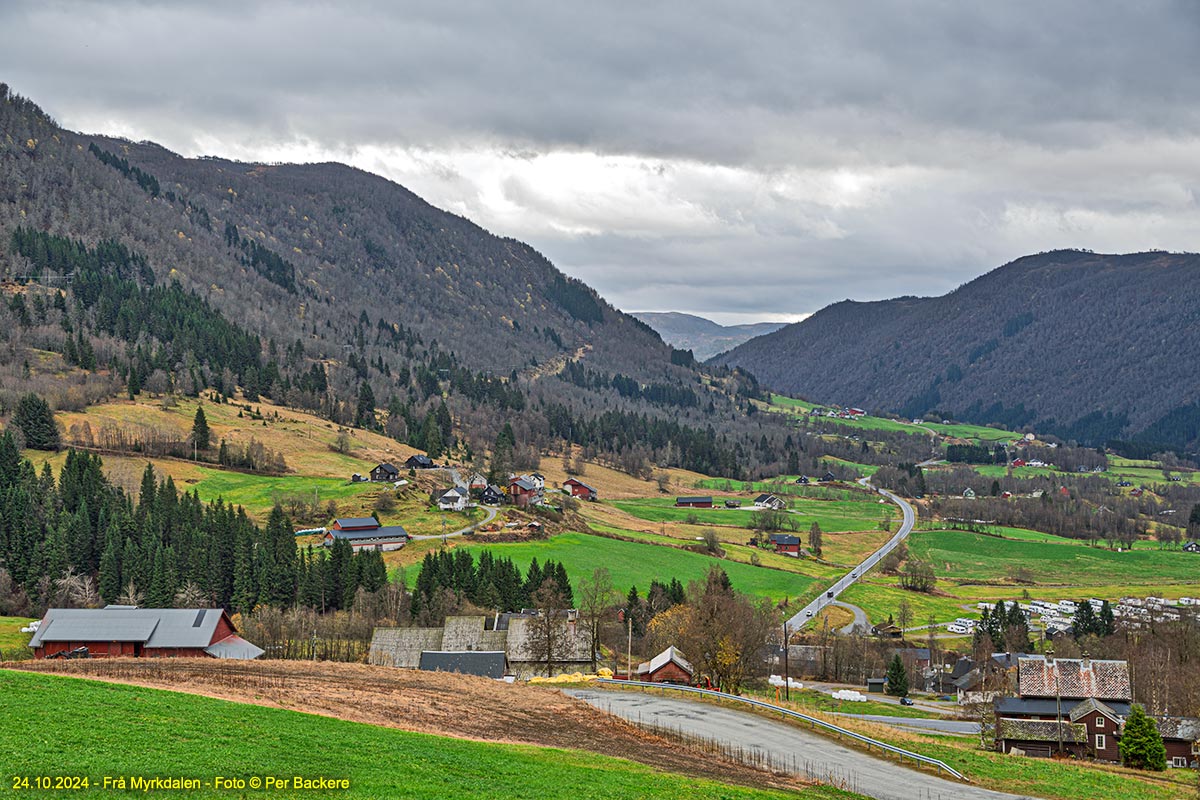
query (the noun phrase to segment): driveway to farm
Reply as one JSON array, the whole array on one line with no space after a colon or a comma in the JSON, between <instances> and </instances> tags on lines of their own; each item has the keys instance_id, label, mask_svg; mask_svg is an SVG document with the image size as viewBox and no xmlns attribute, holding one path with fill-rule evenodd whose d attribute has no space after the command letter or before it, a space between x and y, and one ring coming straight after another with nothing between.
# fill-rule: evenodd
<instances>
[{"instance_id":1,"label":"driveway to farm","mask_svg":"<svg viewBox=\"0 0 1200 800\"><path fill-rule=\"evenodd\" d=\"M906 717L897 717L882 715L844 713L839 712L832 712L837 716L860 719L888 725L894 727L954 734L978 735L980 728L979 723L961 720Z\"/></svg>"},{"instance_id":2,"label":"driveway to farm","mask_svg":"<svg viewBox=\"0 0 1200 800\"><path fill-rule=\"evenodd\" d=\"M853 633L855 628L860 626L865 630L869 630L870 624L866 613L860 607L840 601L834 601L829 605L834 605L849 610L853 613L854 617L853 621L840 629L839 632L844 635L848 635Z\"/></svg>"},{"instance_id":3,"label":"driveway to farm","mask_svg":"<svg viewBox=\"0 0 1200 800\"><path fill-rule=\"evenodd\" d=\"M479 506L486 511L486 518L471 525L456 531L444 534L420 535L414 535L409 538L414 541L455 537L460 536L492 521L497 515L499 508L488 506Z\"/></svg>"},{"instance_id":4,"label":"driveway to farm","mask_svg":"<svg viewBox=\"0 0 1200 800\"><path fill-rule=\"evenodd\" d=\"M914 508L907 502L892 492L882 489L876 489L877 492L899 506L903 515L903 520L896 534L855 568L840 578L823 594L811 602L788 620L786 625L792 630L797 630L812 620L823 607L835 600L841 593L872 568L909 535L915 524L916 516ZM864 487L872 488L868 477L863 477L857 482ZM856 622L858 622L858 612L856 612Z\"/></svg>"},{"instance_id":5,"label":"driveway to farm","mask_svg":"<svg viewBox=\"0 0 1200 800\"><path fill-rule=\"evenodd\" d=\"M641 692L589 689L565 689L565 693L637 724L680 730L688 734L768 756L771 761L796 774L827 782L844 789L882 800L1017 800L1023 796L997 792L942 778L849 747L836 740L791 724L750 713L698 701Z\"/></svg>"}]
</instances>

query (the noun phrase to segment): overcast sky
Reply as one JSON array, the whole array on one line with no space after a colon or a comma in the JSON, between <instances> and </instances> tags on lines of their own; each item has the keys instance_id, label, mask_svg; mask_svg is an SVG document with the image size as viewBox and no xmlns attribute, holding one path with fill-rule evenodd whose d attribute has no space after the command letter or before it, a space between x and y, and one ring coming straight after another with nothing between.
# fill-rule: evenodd
<instances>
[{"instance_id":1,"label":"overcast sky","mask_svg":"<svg viewBox=\"0 0 1200 800\"><path fill-rule=\"evenodd\" d=\"M71 129L156 141L181 154L277 161L339 160L384 175L491 230L527 241L624 310L683 310L726 322L796 318L837 300L939 294L1020 255L1063 246L1101 251L1200 250L1200 3L1182 2L705 2L621 3L431 2L427 3L39 2L0 4L0 77Z\"/></svg>"}]
</instances>

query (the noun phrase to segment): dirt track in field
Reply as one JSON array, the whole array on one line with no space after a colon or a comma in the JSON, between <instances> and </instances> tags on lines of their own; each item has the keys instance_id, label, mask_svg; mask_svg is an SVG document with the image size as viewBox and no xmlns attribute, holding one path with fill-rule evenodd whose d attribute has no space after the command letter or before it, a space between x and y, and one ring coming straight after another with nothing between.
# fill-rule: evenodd
<instances>
[{"instance_id":1,"label":"dirt track in field","mask_svg":"<svg viewBox=\"0 0 1200 800\"><path fill-rule=\"evenodd\" d=\"M585 750L635 761L666 771L759 787L800 788L803 784L793 777L770 773L659 737L551 688L498 682L484 678L345 663L280 661L222 662L206 659L97 659L93 660L4 662L0 667L58 674L164 689L265 706L278 707L387 727L481 741L527 744Z\"/></svg>"}]
</instances>

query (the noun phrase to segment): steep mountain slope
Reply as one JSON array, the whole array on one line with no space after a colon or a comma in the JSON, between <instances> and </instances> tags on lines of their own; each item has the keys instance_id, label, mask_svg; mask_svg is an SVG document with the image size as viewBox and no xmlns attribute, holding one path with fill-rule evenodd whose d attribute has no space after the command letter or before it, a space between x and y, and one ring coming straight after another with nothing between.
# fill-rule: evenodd
<instances>
[{"instance_id":1,"label":"steep mountain slope","mask_svg":"<svg viewBox=\"0 0 1200 800\"><path fill-rule=\"evenodd\" d=\"M733 348L752 338L770 333L782 328L786 323L768 322L728 326L723 326L703 317L677 312L634 312L633 316L649 325L662 336L663 340L676 348L691 350L697 359L707 359L717 354Z\"/></svg>"},{"instance_id":2,"label":"steep mountain slope","mask_svg":"<svg viewBox=\"0 0 1200 800\"><path fill-rule=\"evenodd\" d=\"M1022 258L995 270L940 298L907 297L874 303L840 302L804 321L748 342L714 361L744 367L775 388L824 401L847 403L915 416L934 411L965 419L1036 426L1093 444L1124 437L1188 447L1196 445L1200 415L1195 404L1200 383L1200 255L1156 252L1125 255L1104 255L1078 251L1056 251Z\"/></svg>"},{"instance_id":3,"label":"steep mountain slope","mask_svg":"<svg viewBox=\"0 0 1200 800\"><path fill-rule=\"evenodd\" d=\"M0 307L1 416L27 391L39 392L59 408L78 407L121 391L238 391L313 411L338 424L375 427L412 446L467 460L490 448L507 422L512 426L511 444L529 460L568 441L632 466L662 456L674 466L741 468L782 459L783 425L742 419L752 383L724 371L700 370L689 355L672 349L646 324L613 308L583 283L565 276L535 249L429 205L406 188L341 164L272 165L239 163L217 158L184 158L159 146L65 131L33 103L0 86L0 273L5 301ZM734 456L742 444L754 458Z\"/></svg>"}]
</instances>

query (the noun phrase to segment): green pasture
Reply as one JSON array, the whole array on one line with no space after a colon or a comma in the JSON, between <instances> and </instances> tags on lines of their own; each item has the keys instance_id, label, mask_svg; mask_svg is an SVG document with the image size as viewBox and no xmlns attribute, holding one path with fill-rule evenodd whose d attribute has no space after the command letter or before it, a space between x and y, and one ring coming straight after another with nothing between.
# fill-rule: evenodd
<instances>
[{"instance_id":1,"label":"green pasture","mask_svg":"<svg viewBox=\"0 0 1200 800\"><path fill-rule=\"evenodd\" d=\"M831 532L866 530L877 527L881 519L895 519L898 512L891 504L880 504L874 496L865 497L861 500L830 501L802 498L789 498L789 509L798 520L798 532L806 532L813 522L818 522L823 530ZM634 516L650 522L684 522L693 519L700 524L753 528L755 511L746 510L750 498L742 498L743 509L695 509L674 507L675 498L638 498L610 501L613 506ZM719 505L725 498L714 497L714 503Z\"/></svg>"},{"instance_id":2,"label":"green pasture","mask_svg":"<svg viewBox=\"0 0 1200 800\"><path fill-rule=\"evenodd\" d=\"M776 601L799 598L817 590L815 578L794 572L723 559L674 547L619 540L600 536L571 532L536 541L515 543L498 543L474 542L462 545L474 552L489 548L494 555L511 558L524 573L531 559L561 561L573 581L592 574L595 569L602 567L609 570L616 588L624 595L632 585L644 594L653 579L664 583L676 578L684 584L703 578L713 565L724 569L736 590ZM409 569L407 573L409 581L414 583L419 569Z\"/></svg>"}]
</instances>

